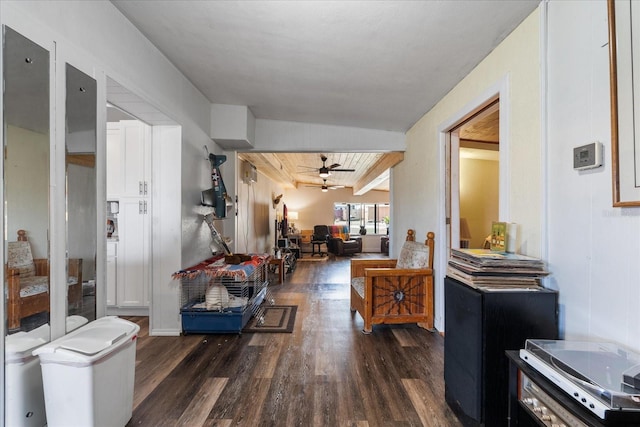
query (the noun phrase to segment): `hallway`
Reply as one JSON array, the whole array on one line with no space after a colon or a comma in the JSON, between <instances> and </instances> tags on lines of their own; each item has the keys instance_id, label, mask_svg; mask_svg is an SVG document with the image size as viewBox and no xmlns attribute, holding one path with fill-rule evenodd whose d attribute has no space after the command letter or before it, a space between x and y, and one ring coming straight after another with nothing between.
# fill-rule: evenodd
<instances>
[{"instance_id":1,"label":"hallway","mask_svg":"<svg viewBox=\"0 0 640 427\"><path fill-rule=\"evenodd\" d=\"M324 261L300 262L282 285L269 285L277 304L299 306L293 333L208 335L193 335L177 337L148 337L148 318L129 318L141 325L137 354L133 417L127 426L228 426L232 425L253 426L460 426L444 399L443 362L443 339L439 334L420 329L415 325L375 326L372 335L362 335L363 319L349 310L349 258L337 258Z\"/></svg>"}]
</instances>

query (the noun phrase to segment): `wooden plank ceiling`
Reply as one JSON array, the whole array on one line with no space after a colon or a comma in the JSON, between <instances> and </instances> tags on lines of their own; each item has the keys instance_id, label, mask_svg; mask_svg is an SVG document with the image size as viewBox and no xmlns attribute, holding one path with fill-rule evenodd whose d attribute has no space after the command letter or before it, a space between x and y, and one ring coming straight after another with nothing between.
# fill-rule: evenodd
<instances>
[{"instance_id":1,"label":"wooden plank ceiling","mask_svg":"<svg viewBox=\"0 0 640 427\"><path fill-rule=\"evenodd\" d=\"M239 153L239 158L254 165L259 172L286 188L296 188L309 185L318 186L323 185L323 180L319 175L319 169L324 165L321 158L323 154L328 158L324 164L328 167L334 164L339 164L338 169L354 169L354 172L332 171L325 183L329 186L342 186L352 188L355 194L361 194L372 189L389 191L388 174L388 169L403 160L403 153L397 152L392 153Z\"/></svg>"}]
</instances>

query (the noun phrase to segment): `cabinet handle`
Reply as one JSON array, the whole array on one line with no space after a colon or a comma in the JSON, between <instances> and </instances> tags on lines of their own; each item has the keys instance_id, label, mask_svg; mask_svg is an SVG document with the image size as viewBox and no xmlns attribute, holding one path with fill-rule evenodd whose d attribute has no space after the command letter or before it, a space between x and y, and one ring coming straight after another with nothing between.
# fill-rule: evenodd
<instances>
[{"instance_id":1,"label":"cabinet handle","mask_svg":"<svg viewBox=\"0 0 640 427\"><path fill-rule=\"evenodd\" d=\"M143 201L139 201L139 214L143 214L144 213L143 210Z\"/></svg>"},{"instance_id":2,"label":"cabinet handle","mask_svg":"<svg viewBox=\"0 0 640 427\"><path fill-rule=\"evenodd\" d=\"M143 182L141 181L139 181L139 195L143 195Z\"/></svg>"},{"instance_id":3,"label":"cabinet handle","mask_svg":"<svg viewBox=\"0 0 640 427\"><path fill-rule=\"evenodd\" d=\"M147 201L142 202L144 203L144 214L147 214Z\"/></svg>"},{"instance_id":4,"label":"cabinet handle","mask_svg":"<svg viewBox=\"0 0 640 427\"><path fill-rule=\"evenodd\" d=\"M148 182L146 181L144 181L144 195L147 195L148 193Z\"/></svg>"}]
</instances>

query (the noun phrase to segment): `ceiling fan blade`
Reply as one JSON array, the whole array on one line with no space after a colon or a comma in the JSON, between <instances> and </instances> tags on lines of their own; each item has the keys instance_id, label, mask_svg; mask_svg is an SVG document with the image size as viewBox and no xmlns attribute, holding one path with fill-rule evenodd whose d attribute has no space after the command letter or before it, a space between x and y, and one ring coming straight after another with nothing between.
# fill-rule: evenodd
<instances>
[{"instance_id":1,"label":"ceiling fan blade","mask_svg":"<svg viewBox=\"0 0 640 427\"><path fill-rule=\"evenodd\" d=\"M329 169L334 169L342 165L339 165L341 164L336 163L332 164L330 167L329 165Z\"/></svg>"},{"instance_id":2,"label":"ceiling fan blade","mask_svg":"<svg viewBox=\"0 0 640 427\"><path fill-rule=\"evenodd\" d=\"M329 169L333 172L333 171L342 172L355 172L355 169L339 169L331 168L333 169Z\"/></svg>"},{"instance_id":3,"label":"ceiling fan blade","mask_svg":"<svg viewBox=\"0 0 640 427\"><path fill-rule=\"evenodd\" d=\"M343 185L338 185L334 186L329 186L328 188L333 190L338 189L345 188L345 186Z\"/></svg>"}]
</instances>

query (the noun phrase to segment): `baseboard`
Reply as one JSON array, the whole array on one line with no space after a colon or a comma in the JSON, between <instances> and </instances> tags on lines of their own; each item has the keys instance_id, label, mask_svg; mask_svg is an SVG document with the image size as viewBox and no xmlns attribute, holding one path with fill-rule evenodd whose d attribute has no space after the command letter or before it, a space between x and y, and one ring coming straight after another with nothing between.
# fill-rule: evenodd
<instances>
[{"instance_id":1,"label":"baseboard","mask_svg":"<svg viewBox=\"0 0 640 427\"><path fill-rule=\"evenodd\" d=\"M152 336L180 336L181 334L181 330L171 329L154 329L149 331L149 335Z\"/></svg>"},{"instance_id":2,"label":"baseboard","mask_svg":"<svg viewBox=\"0 0 640 427\"><path fill-rule=\"evenodd\" d=\"M106 315L125 316L149 316L149 307L122 307L108 306L106 310Z\"/></svg>"}]
</instances>

